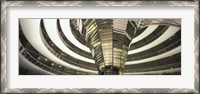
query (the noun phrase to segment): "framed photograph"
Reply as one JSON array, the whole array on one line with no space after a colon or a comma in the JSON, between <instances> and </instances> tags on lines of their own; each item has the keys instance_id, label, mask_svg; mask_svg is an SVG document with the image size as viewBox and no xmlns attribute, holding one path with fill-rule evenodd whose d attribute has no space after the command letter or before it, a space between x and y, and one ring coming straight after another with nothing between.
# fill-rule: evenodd
<instances>
[{"instance_id":1,"label":"framed photograph","mask_svg":"<svg viewBox=\"0 0 200 94\"><path fill-rule=\"evenodd\" d=\"M194 93L199 94L199 1L1 1L1 93Z\"/></svg>"}]
</instances>

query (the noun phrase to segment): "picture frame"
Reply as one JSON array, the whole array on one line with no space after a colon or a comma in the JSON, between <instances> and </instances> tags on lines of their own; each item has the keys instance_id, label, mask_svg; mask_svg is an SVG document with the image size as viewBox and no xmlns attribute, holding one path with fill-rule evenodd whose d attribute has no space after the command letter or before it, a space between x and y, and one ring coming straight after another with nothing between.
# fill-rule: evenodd
<instances>
[{"instance_id":1,"label":"picture frame","mask_svg":"<svg viewBox=\"0 0 200 94\"><path fill-rule=\"evenodd\" d=\"M199 92L199 2L198 0L196 1L1 1L1 93L5 94L8 93L193 93L198 94ZM93 7L99 7L97 6L105 7L109 7L113 6L118 7L140 7L144 6L149 7L153 6L160 7L193 7L195 13L194 16L194 22L195 20L194 27L194 35L195 33L194 40L194 51L195 55L194 56L195 60L194 64L194 88L149 88L98 88L83 88L85 87L79 88L8 88L7 86L7 82L9 78L7 76L7 62L6 62L8 58L6 52L7 54L7 37L6 33L7 29L7 25L8 15L7 16L8 7L18 7L21 6L25 6L27 7L32 6L36 7L37 6L47 6L52 8L56 6L59 7L66 6L75 7L73 6L86 7L88 6Z\"/></svg>"}]
</instances>

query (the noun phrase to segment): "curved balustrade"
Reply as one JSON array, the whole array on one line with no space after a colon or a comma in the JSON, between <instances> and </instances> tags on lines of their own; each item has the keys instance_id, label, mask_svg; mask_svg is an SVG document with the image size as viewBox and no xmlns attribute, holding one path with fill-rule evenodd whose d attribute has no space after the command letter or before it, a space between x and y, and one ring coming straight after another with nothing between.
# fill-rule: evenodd
<instances>
[{"instance_id":1,"label":"curved balustrade","mask_svg":"<svg viewBox=\"0 0 200 94\"><path fill-rule=\"evenodd\" d=\"M40 68L55 74L61 75L78 74L78 75L85 74L89 74L89 73L77 71L77 70L70 69L63 66L57 64L53 62L48 59L44 58L46 57L40 56L38 58L38 54L37 53L32 51L32 49L24 48L26 47L21 46L19 51L20 53L21 54L29 61L33 64L39 67Z\"/></svg>"},{"instance_id":2,"label":"curved balustrade","mask_svg":"<svg viewBox=\"0 0 200 94\"><path fill-rule=\"evenodd\" d=\"M61 65L57 64L54 62L50 60L43 56L29 44L28 40L26 40L26 39L21 30L22 29L18 29L21 31L19 31L20 41L19 40L20 45L19 50L20 54L24 55L22 56L24 57L30 62L38 67L42 69L50 72L55 74L62 75L74 74L75 76L75 74L82 75L80 74L86 75L84 74L89 74L91 73L83 72L79 71L65 67Z\"/></svg>"},{"instance_id":3,"label":"curved balustrade","mask_svg":"<svg viewBox=\"0 0 200 94\"><path fill-rule=\"evenodd\" d=\"M72 64L72 65L87 69L93 70L97 70L96 69L95 67L92 67L92 64L84 62L85 61L81 61L75 58L70 57L69 55L64 53L58 49L55 45L51 46L46 42L43 41L45 46L46 46L48 50L61 60L63 60L65 62ZM50 41L49 43L51 43Z\"/></svg>"},{"instance_id":4,"label":"curved balustrade","mask_svg":"<svg viewBox=\"0 0 200 94\"><path fill-rule=\"evenodd\" d=\"M135 43L131 44L130 49L128 50L133 50L148 44L149 43L150 43L156 39L164 33L169 27L167 26L161 26L163 25L159 26L156 30L153 31L155 32L153 32L148 36L141 40Z\"/></svg>"},{"instance_id":5,"label":"curved balustrade","mask_svg":"<svg viewBox=\"0 0 200 94\"><path fill-rule=\"evenodd\" d=\"M147 63L143 63L135 64L127 66L125 66L125 69L129 70L130 69L135 69L144 68L153 67L165 65L179 63L177 64L181 66L181 53L177 53L179 54L176 54L172 56L158 60L154 61L151 61Z\"/></svg>"},{"instance_id":6,"label":"curved balustrade","mask_svg":"<svg viewBox=\"0 0 200 94\"><path fill-rule=\"evenodd\" d=\"M143 54L140 54L139 56L134 57L134 56L130 56L128 57L127 61L133 61L133 60L141 60L141 59L149 58L149 57L155 56L166 52L178 46L181 44L181 39L178 40L172 44L162 49L158 50L157 51L151 52L147 54L144 54L144 55ZM130 58L133 57L133 58ZM141 56L140 55L141 55Z\"/></svg>"},{"instance_id":7,"label":"curved balustrade","mask_svg":"<svg viewBox=\"0 0 200 94\"><path fill-rule=\"evenodd\" d=\"M158 25L154 25L152 26L148 26L145 30L144 32L143 32L139 35L132 39L131 44L135 43L143 39L148 36L153 32L160 26Z\"/></svg>"},{"instance_id":8,"label":"curved balustrade","mask_svg":"<svg viewBox=\"0 0 200 94\"><path fill-rule=\"evenodd\" d=\"M23 48L25 47L19 47L23 49L20 50L21 53L19 54L21 54L29 61L33 64L39 67L40 68L41 68L52 73L60 75L61 74L65 74L66 76L67 73L62 72L58 70L56 70L50 66L48 66L45 64L41 62L31 55L30 52L29 52L25 49Z\"/></svg>"},{"instance_id":9,"label":"curved balustrade","mask_svg":"<svg viewBox=\"0 0 200 94\"><path fill-rule=\"evenodd\" d=\"M82 44L87 46L86 42L83 35L81 35L80 31L79 31L77 26L75 20L72 19L70 20L71 32L78 41ZM83 32L85 32L85 30L86 29L82 28ZM60 22L59 23L60 25Z\"/></svg>"},{"instance_id":10,"label":"curved balustrade","mask_svg":"<svg viewBox=\"0 0 200 94\"><path fill-rule=\"evenodd\" d=\"M122 73L125 75L181 75L181 68L173 68L175 69L171 69L159 70L154 71L140 72L136 72L126 73Z\"/></svg>"},{"instance_id":11,"label":"curved balustrade","mask_svg":"<svg viewBox=\"0 0 200 94\"><path fill-rule=\"evenodd\" d=\"M89 48L85 45L83 44L85 43L80 43L75 37L71 37L74 36L71 31L72 30L70 26L70 19L59 19L59 23L62 30L66 38L75 45L77 46L78 45L80 49L84 50L85 51L90 53L91 52Z\"/></svg>"},{"instance_id":12,"label":"curved balustrade","mask_svg":"<svg viewBox=\"0 0 200 94\"><path fill-rule=\"evenodd\" d=\"M78 54L70 49L65 44L64 46L63 42L60 37L59 34L57 23L57 19L42 19L42 24L44 25L44 29L45 29L47 34L53 43L61 50L67 54L74 58L78 58L77 59L91 63L95 63L93 59L90 59L83 56L79 54ZM73 36L72 33L70 33L70 30L68 30L64 32L68 32L70 34L72 35L68 35L65 37L70 37L68 36L72 37ZM40 24L38 28L41 28L41 26ZM84 47L78 47L81 49ZM69 53L71 54L68 54Z\"/></svg>"},{"instance_id":13,"label":"curved balustrade","mask_svg":"<svg viewBox=\"0 0 200 94\"><path fill-rule=\"evenodd\" d=\"M159 66L151 67L143 68L139 68L135 69L134 67L134 69L130 69L124 70L124 73L128 73L137 72L141 72L152 71L161 70L170 69L179 68L181 66L180 62L175 62L177 63L163 65Z\"/></svg>"},{"instance_id":14,"label":"curved balustrade","mask_svg":"<svg viewBox=\"0 0 200 94\"><path fill-rule=\"evenodd\" d=\"M61 27L59 18L57 21L57 24L59 36L63 43L64 44L70 49L78 54L79 54L87 58L92 59L93 59L92 55L90 55L92 54L81 49L77 46L70 42L64 34ZM72 33L76 31L76 29L75 28L71 28L71 31L74 31ZM81 36L77 37L79 38L75 37L76 39L81 38Z\"/></svg>"},{"instance_id":15,"label":"curved balustrade","mask_svg":"<svg viewBox=\"0 0 200 94\"><path fill-rule=\"evenodd\" d=\"M181 45L181 38L176 38L176 36L180 36L181 31L178 32L173 36L164 42L148 50L134 54L132 54L128 55L127 61L139 60L153 56L155 56L166 52L180 45ZM168 46L165 46L166 45Z\"/></svg>"},{"instance_id":16,"label":"curved balustrade","mask_svg":"<svg viewBox=\"0 0 200 94\"><path fill-rule=\"evenodd\" d=\"M134 54L140 52L144 52L142 51L148 50L158 45L163 43L163 42L167 40L179 31L180 31L180 28L171 26L163 33L165 34L163 34L157 38L157 39L152 42L150 42L150 43L139 48L133 50L129 50L128 54Z\"/></svg>"},{"instance_id":17,"label":"curved balustrade","mask_svg":"<svg viewBox=\"0 0 200 94\"><path fill-rule=\"evenodd\" d=\"M47 34L43 25L43 22L41 22L41 30L42 28L41 35L43 43L50 52L52 53L61 60L62 60L73 65L83 68L93 70L97 70L96 67L96 65L94 64L83 61L77 59L72 57L69 55L65 53L56 46L51 40Z\"/></svg>"}]
</instances>

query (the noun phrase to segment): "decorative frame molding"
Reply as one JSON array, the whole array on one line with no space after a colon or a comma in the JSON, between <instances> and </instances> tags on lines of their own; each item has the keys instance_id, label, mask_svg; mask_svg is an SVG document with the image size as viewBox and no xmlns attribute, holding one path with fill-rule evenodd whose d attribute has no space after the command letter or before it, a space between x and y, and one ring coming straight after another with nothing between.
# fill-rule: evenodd
<instances>
[{"instance_id":1,"label":"decorative frame molding","mask_svg":"<svg viewBox=\"0 0 200 94\"><path fill-rule=\"evenodd\" d=\"M194 93L199 94L199 1L148 1L99 1L58 1L60 2L54 1L7 1L3 0L2 2L1 0L1 93L52 93L60 93L58 92L67 93ZM74 89L68 88L59 89L53 88L48 88L42 89L44 88L34 88L28 89L20 88L12 89L6 88L6 60L6 7L8 7L9 6L81 6L120 6L149 6L193 6L195 9L195 24L194 22L195 30L195 46L194 44L195 50L195 67L194 65L195 73L195 79L194 83L195 85L195 89L179 88L174 88L159 89L157 88L153 89L145 88L147 89L133 88L119 88L121 89L113 88L86 88L88 89L80 88L72 88Z\"/></svg>"}]
</instances>

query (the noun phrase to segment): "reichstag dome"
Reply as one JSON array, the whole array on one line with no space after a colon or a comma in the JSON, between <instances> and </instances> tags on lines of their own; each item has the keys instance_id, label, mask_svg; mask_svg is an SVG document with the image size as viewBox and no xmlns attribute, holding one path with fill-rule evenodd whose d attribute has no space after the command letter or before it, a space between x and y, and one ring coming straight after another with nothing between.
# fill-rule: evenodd
<instances>
[{"instance_id":1,"label":"reichstag dome","mask_svg":"<svg viewBox=\"0 0 200 94\"><path fill-rule=\"evenodd\" d=\"M181 19L63 19L19 19L19 75L180 75L181 73Z\"/></svg>"}]
</instances>

